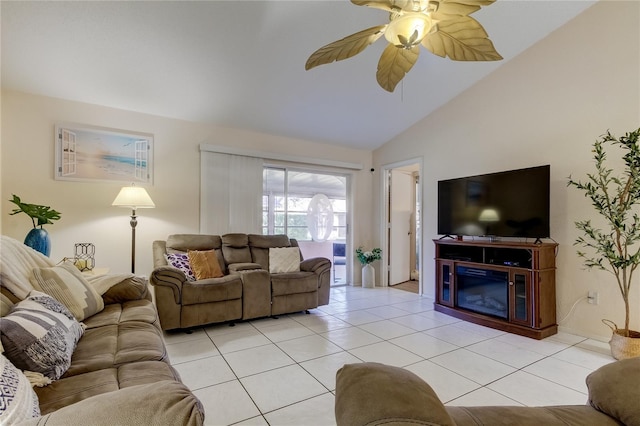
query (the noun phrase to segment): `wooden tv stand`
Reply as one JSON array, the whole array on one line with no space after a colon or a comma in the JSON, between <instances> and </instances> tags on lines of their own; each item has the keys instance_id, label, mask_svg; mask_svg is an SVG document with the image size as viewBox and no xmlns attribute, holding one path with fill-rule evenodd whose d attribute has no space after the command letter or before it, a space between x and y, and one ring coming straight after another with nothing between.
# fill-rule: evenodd
<instances>
[{"instance_id":1,"label":"wooden tv stand","mask_svg":"<svg viewBox=\"0 0 640 426\"><path fill-rule=\"evenodd\" d=\"M497 329L537 339L541 339L557 333L555 286L555 258L557 243L537 243L473 241L441 239L434 240L436 252L436 300L434 304L435 310L467 321Z\"/></svg>"}]
</instances>

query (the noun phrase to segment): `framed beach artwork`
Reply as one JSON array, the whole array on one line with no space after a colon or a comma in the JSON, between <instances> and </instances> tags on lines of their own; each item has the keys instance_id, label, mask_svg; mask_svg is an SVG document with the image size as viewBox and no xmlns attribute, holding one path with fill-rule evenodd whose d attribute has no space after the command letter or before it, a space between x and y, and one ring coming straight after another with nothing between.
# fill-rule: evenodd
<instances>
[{"instance_id":1,"label":"framed beach artwork","mask_svg":"<svg viewBox=\"0 0 640 426\"><path fill-rule=\"evenodd\" d=\"M83 181L113 181L133 183L153 183L153 135L140 133L81 125L75 125L57 124L55 131L56 146L55 153L55 167L54 176L56 180Z\"/></svg>"}]
</instances>

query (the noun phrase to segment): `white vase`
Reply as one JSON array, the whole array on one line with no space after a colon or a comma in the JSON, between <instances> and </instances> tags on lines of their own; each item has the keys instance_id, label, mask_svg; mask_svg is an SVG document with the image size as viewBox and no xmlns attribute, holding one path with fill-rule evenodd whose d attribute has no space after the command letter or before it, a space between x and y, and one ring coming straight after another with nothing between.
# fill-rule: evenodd
<instances>
[{"instance_id":1,"label":"white vase","mask_svg":"<svg viewBox=\"0 0 640 426\"><path fill-rule=\"evenodd\" d=\"M375 288L375 269L371 264L367 264L362 267L362 288Z\"/></svg>"}]
</instances>

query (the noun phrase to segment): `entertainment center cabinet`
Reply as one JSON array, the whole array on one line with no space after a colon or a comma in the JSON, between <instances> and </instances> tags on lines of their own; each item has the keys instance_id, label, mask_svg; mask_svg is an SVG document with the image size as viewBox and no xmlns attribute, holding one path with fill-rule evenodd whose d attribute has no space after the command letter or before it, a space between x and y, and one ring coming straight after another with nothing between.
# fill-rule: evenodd
<instances>
[{"instance_id":1,"label":"entertainment center cabinet","mask_svg":"<svg viewBox=\"0 0 640 426\"><path fill-rule=\"evenodd\" d=\"M436 300L434 304L435 310L464 320L493 328L537 339L541 339L557 333L555 287L555 262L557 243L533 243L500 241L496 242L441 239L435 240L436 282Z\"/></svg>"}]
</instances>

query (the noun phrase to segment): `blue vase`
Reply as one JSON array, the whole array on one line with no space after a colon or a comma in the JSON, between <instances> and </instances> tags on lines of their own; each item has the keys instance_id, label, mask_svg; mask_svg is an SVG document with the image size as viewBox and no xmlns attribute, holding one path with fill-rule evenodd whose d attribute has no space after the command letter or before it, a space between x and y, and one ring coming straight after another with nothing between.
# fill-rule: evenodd
<instances>
[{"instance_id":1,"label":"blue vase","mask_svg":"<svg viewBox=\"0 0 640 426\"><path fill-rule=\"evenodd\" d=\"M48 233L45 229L39 228L33 228L27 235L24 240L24 244L45 255L45 256L49 256L51 251L51 245L50 238Z\"/></svg>"}]
</instances>

